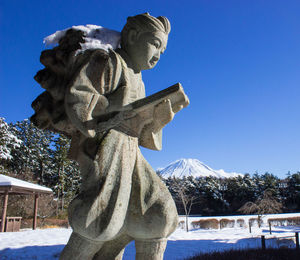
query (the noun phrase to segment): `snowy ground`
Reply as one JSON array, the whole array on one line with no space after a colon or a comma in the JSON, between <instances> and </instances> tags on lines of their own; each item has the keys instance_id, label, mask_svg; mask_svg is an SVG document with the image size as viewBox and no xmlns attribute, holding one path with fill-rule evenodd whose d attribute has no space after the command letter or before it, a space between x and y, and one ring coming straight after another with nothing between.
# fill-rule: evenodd
<instances>
[{"instance_id":1,"label":"snowy ground","mask_svg":"<svg viewBox=\"0 0 300 260\"><path fill-rule=\"evenodd\" d=\"M295 232L300 232L300 227L287 227L273 228L273 232L271 236L267 227L260 228L253 228L251 235L247 228L230 228L219 230L192 230L188 233L181 229L178 229L170 236L164 258L166 260L184 259L184 258L200 252L206 252L227 250L232 248L236 249L261 247L260 235L266 235L266 247L276 247L277 245L275 237L295 236ZM66 244L71 233L71 229L39 229L37 230L24 230L20 232L16 232L0 233L0 259L14 260L17 259L27 259L52 260L57 259L65 244ZM133 260L135 254L134 243L130 243L126 248L123 260ZM289 217L291 215L281 214L266 217L265 220L269 217ZM189 222L200 219L200 217L192 217ZM292 214L293 217L300 216L300 214ZM251 216L243 216L246 219ZM217 217L220 218L230 218L228 217ZM232 217L232 219L242 217Z\"/></svg>"}]
</instances>

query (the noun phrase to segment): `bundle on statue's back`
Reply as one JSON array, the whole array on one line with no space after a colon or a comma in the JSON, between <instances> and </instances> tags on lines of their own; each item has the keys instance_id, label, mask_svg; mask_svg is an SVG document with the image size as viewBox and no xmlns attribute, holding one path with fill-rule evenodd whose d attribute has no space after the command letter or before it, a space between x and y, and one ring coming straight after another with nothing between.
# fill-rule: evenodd
<instances>
[{"instance_id":1,"label":"bundle on statue's back","mask_svg":"<svg viewBox=\"0 0 300 260\"><path fill-rule=\"evenodd\" d=\"M145 97L145 90L140 71L153 68L166 48L171 25L166 17L154 17L146 13L128 18L121 34L95 25L77 26L56 33L46 38L46 43L59 43L52 49L43 51L40 59L45 68L37 73L35 79L46 90L32 103L35 113L30 120L41 129L48 129L65 135L71 138L70 157L79 163L82 177L80 194L70 203L68 211L69 221L73 231L68 242L59 259L121 259L126 245L135 239L136 259L158 260L163 259L167 238L177 228L178 218L175 204L167 188L141 154L139 146L155 150L162 149L162 128L172 120L175 114L188 105L189 101L180 84L176 84L149 97Z\"/></svg>"}]
</instances>

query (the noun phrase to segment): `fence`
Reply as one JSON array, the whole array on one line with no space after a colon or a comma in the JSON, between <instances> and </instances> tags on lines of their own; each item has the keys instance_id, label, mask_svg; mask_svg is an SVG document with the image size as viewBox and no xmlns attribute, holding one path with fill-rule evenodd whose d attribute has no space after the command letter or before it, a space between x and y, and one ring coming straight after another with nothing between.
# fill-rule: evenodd
<instances>
[{"instance_id":1,"label":"fence","mask_svg":"<svg viewBox=\"0 0 300 260\"><path fill-rule=\"evenodd\" d=\"M21 225L21 221L22 217L6 217L4 225L4 232L18 232L20 229ZM2 221L0 218L0 226L2 225Z\"/></svg>"},{"instance_id":2,"label":"fence","mask_svg":"<svg viewBox=\"0 0 300 260\"><path fill-rule=\"evenodd\" d=\"M295 238L296 250L299 250L299 232L295 232L295 235L293 236L288 236L274 237L278 240L276 241L281 241L279 240L284 239L288 240L288 238L291 239L291 238ZM261 243L263 251L265 248L266 250L266 239L264 235L262 235L261 238Z\"/></svg>"}]
</instances>

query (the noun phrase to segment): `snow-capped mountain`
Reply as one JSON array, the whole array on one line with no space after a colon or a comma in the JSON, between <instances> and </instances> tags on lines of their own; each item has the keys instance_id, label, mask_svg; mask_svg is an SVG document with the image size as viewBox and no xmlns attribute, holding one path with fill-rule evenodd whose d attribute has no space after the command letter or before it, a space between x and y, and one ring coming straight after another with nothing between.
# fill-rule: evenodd
<instances>
[{"instance_id":1,"label":"snow-capped mountain","mask_svg":"<svg viewBox=\"0 0 300 260\"><path fill-rule=\"evenodd\" d=\"M191 176L195 177L202 177L211 176L219 178L226 178L233 177L242 176L243 174L232 172L233 173L228 173L226 172L222 169L218 170L214 170L208 166L196 159L180 159L168 165L167 167L159 169L158 170L163 178L173 177L180 178Z\"/></svg>"}]
</instances>

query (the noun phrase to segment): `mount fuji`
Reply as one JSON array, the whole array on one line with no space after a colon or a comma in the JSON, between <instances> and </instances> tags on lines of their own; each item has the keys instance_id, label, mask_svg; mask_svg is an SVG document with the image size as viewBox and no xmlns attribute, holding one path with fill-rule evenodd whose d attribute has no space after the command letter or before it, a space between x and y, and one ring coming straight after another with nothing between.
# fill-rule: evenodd
<instances>
[{"instance_id":1,"label":"mount fuji","mask_svg":"<svg viewBox=\"0 0 300 260\"><path fill-rule=\"evenodd\" d=\"M170 177L182 178L185 177L191 176L195 178L200 177L206 177L210 176L220 178L227 178L234 177L243 176L243 174L232 172L233 173L228 173L226 172L222 169L218 170L214 170L208 166L196 159L180 159L168 165L167 167L158 169L159 172L162 177L166 179Z\"/></svg>"}]
</instances>

